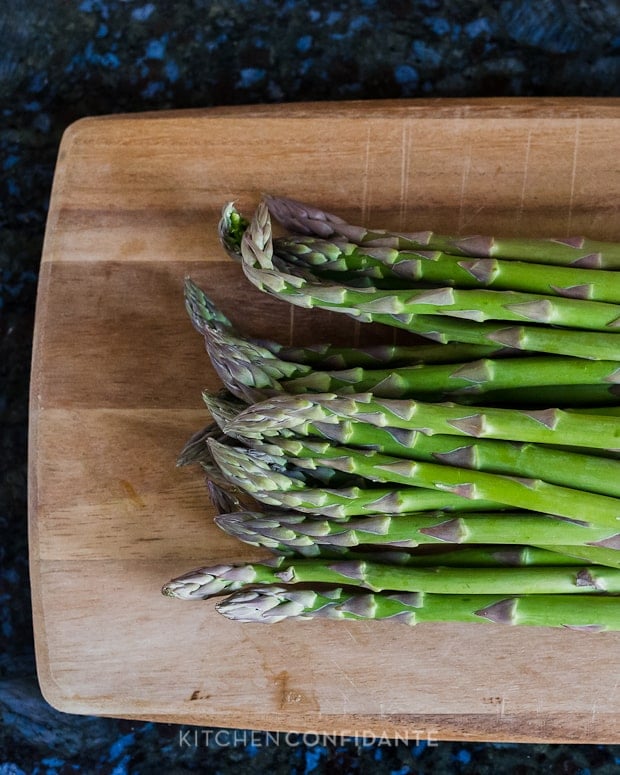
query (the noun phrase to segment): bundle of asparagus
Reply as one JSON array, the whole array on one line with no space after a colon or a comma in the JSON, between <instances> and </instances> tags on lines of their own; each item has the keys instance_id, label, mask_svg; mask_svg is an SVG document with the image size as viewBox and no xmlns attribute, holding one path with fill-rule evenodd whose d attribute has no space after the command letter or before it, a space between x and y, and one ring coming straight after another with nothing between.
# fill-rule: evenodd
<instances>
[{"instance_id":1,"label":"bundle of asparagus","mask_svg":"<svg viewBox=\"0 0 620 775\"><path fill-rule=\"evenodd\" d=\"M301 348L242 336L200 288L186 280L186 307L226 390L202 395L214 422L191 438L177 462L200 464L207 475L219 529L276 555L262 562L219 565L192 571L165 584L163 594L188 600L230 595L215 607L229 619L272 622L287 618L392 619L412 624L424 621L480 622L568 627L593 631L620 629L620 434L618 396L620 377L620 245L586 240L504 240L371 231L299 202L269 197L259 206L251 223L226 204L219 227L222 244L255 286L292 304L340 311L361 321L384 323L435 341L427 344L338 347L323 343ZM270 212L293 234L272 238Z\"/></svg>"}]
</instances>

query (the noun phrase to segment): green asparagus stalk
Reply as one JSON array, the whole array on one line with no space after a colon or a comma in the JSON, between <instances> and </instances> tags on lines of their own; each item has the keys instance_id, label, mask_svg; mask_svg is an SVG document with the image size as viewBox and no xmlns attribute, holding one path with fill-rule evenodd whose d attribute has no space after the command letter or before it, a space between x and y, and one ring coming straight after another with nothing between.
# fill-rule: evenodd
<instances>
[{"instance_id":1,"label":"green asparagus stalk","mask_svg":"<svg viewBox=\"0 0 620 775\"><path fill-rule=\"evenodd\" d=\"M496 502L508 507L541 512L584 522L593 526L608 527L617 532L620 528L620 510L618 499L603 495L554 485L539 479L515 477L439 464L402 459L370 451L343 447L322 453L318 448L314 458L295 458L295 466L311 469L318 465L362 476L372 482L396 484L430 489L448 494L459 495L472 501ZM210 445L214 458L225 476L235 475L235 484L243 487L243 477L236 472L254 463L252 451L229 447L211 439ZM284 448L287 440L281 440Z\"/></svg>"},{"instance_id":2,"label":"green asparagus stalk","mask_svg":"<svg viewBox=\"0 0 620 775\"><path fill-rule=\"evenodd\" d=\"M595 269L620 269L620 243L597 241L581 237L547 239L525 238L502 238L478 235L461 237L440 235L427 231L413 233L391 232L383 230L372 230L349 224L339 217L298 201L281 197L267 196L266 202L272 215L288 230L302 234L326 238L341 237L359 245L368 246L388 247L400 250L433 250L461 256L510 259L553 265Z\"/></svg>"},{"instance_id":3,"label":"green asparagus stalk","mask_svg":"<svg viewBox=\"0 0 620 775\"><path fill-rule=\"evenodd\" d=\"M421 513L354 518L336 523L327 519L311 519L302 514L291 512L255 512L241 511L219 515L215 521L224 531L247 543L264 546L269 549L294 551L307 556L315 556L324 545L350 549L362 545L387 547L412 548L424 545L449 544L511 544L540 546L563 545L563 552L569 555L568 546L576 553L584 545L605 547L620 558L620 534L609 528L595 528L569 522L544 514L505 512L473 512L461 514L442 511Z\"/></svg>"},{"instance_id":4,"label":"green asparagus stalk","mask_svg":"<svg viewBox=\"0 0 620 775\"><path fill-rule=\"evenodd\" d=\"M443 343L458 341L479 344L498 343L514 348L596 359L620 360L620 342L613 334L594 334L586 329L613 330L617 316L617 305L571 299L547 297L501 291L457 291L447 288L413 291L381 291L370 288L357 289L342 285L318 282L304 272L288 273L279 269L273 255L269 216L265 204L261 203L250 226L242 238L243 271L255 286L275 296L304 307L320 307L342 312L362 322L373 321L406 329ZM527 321L538 325L505 326L502 321ZM493 323L480 322L493 318ZM570 327L582 328L579 333ZM451 319L455 315L464 319Z\"/></svg>"},{"instance_id":5,"label":"green asparagus stalk","mask_svg":"<svg viewBox=\"0 0 620 775\"><path fill-rule=\"evenodd\" d=\"M425 365L383 369L367 369L357 367L344 370L318 371L300 365L298 372L291 375L291 362L281 361L274 356L268 359L256 355L254 348L241 340L231 343L220 336L208 343L207 348L216 369L231 391L255 401L279 391L294 394L325 392L372 392L377 396L391 398L411 398L429 396L453 397L483 395L490 390L553 386L561 373L564 385L577 386L602 384L606 389L620 382L620 363L613 361L593 361L577 358L553 356L525 357L494 360L488 359L456 364Z\"/></svg>"},{"instance_id":6,"label":"green asparagus stalk","mask_svg":"<svg viewBox=\"0 0 620 775\"><path fill-rule=\"evenodd\" d=\"M434 567L421 568L345 559L341 560L275 557L260 563L221 564L197 569L169 581L162 589L164 595L189 600L204 599L239 590L247 586L282 583L289 584L344 584L376 591L425 592L441 594L499 594L504 595L573 594L588 595L600 593L615 594L620 593L620 570L601 566L546 566L487 568Z\"/></svg>"},{"instance_id":7,"label":"green asparagus stalk","mask_svg":"<svg viewBox=\"0 0 620 775\"><path fill-rule=\"evenodd\" d=\"M616 271L562 266L558 267L541 264L491 258L463 258L436 251L399 251L389 247L363 248L345 241L331 241L309 237L291 238L274 240L274 254L289 263L309 267L319 276L334 280L346 276L351 279L365 277L371 279L380 287L391 287L395 284L409 284L409 288L415 283L453 286L464 289L489 288L593 300L616 304L620 303L620 277Z\"/></svg>"},{"instance_id":8,"label":"green asparagus stalk","mask_svg":"<svg viewBox=\"0 0 620 775\"><path fill-rule=\"evenodd\" d=\"M344 487L313 486L305 479L303 470L299 469L293 473L271 465L269 456L258 455L254 452L211 441L210 445L223 477L265 505L286 509L291 509L332 519L343 519L357 515L388 514L436 510L481 511L503 509L502 504L494 501L472 500L458 494L414 486L398 487L378 487L367 481L365 488L355 485Z\"/></svg>"},{"instance_id":9,"label":"green asparagus stalk","mask_svg":"<svg viewBox=\"0 0 620 775\"><path fill-rule=\"evenodd\" d=\"M502 291L483 289L462 289L445 286L434 288L381 288L371 285L363 287L321 279L315 272L287 272L288 266L280 268L273 259L267 261L265 249L259 263L256 259L256 252L248 250L249 237L244 242L244 267L246 275L258 287L299 306L325 308L354 314L419 315L448 315L478 322L491 320L523 322L559 326L571 329L602 331L612 331L620 326L617 304L513 291Z\"/></svg>"},{"instance_id":10,"label":"green asparagus stalk","mask_svg":"<svg viewBox=\"0 0 620 775\"><path fill-rule=\"evenodd\" d=\"M488 287L503 290L513 290L594 300L620 304L620 277L617 272L568 266L559 266L493 258L465 258L436 250L399 250L389 247L361 247L342 238L329 240L311 236L289 236L274 238L274 254L286 261L311 267L320 275L336 279L346 273L351 278L361 276L391 282L400 281L472 288ZM220 235L223 245L233 257L240 258L240 239L250 223L239 215L233 204L229 203L224 207L220 224Z\"/></svg>"},{"instance_id":11,"label":"green asparagus stalk","mask_svg":"<svg viewBox=\"0 0 620 775\"><path fill-rule=\"evenodd\" d=\"M510 567L517 568L535 565L574 565L576 557L533 546L519 546L515 544L491 544L484 546L451 545L449 549L436 552L436 547L432 547L433 551L429 551L427 546L410 550L362 546L350 548L333 545L319 544L314 554L273 548L269 551L287 557L322 557L327 559L344 558L351 560L386 563L390 565L409 565L416 568L432 568L439 565L454 568L497 568ZM593 563L610 567L617 567L606 563Z\"/></svg>"},{"instance_id":12,"label":"green asparagus stalk","mask_svg":"<svg viewBox=\"0 0 620 775\"><path fill-rule=\"evenodd\" d=\"M613 538L606 542L604 541L599 545L570 546L565 544L558 544L557 546L541 545L537 547L549 551L557 551L564 557L568 556L590 564L598 564L620 569L620 551L618 551L618 544L616 539Z\"/></svg>"},{"instance_id":13,"label":"green asparagus stalk","mask_svg":"<svg viewBox=\"0 0 620 775\"><path fill-rule=\"evenodd\" d=\"M615 411L620 399L619 385L609 384L588 384L572 385L560 384L496 389L490 386L483 394L458 394L458 402L462 404L473 403L482 403L488 406L520 408L546 408L551 407L567 409L586 409L605 414ZM560 374L557 379L563 379ZM535 368L534 362L531 368Z\"/></svg>"},{"instance_id":14,"label":"green asparagus stalk","mask_svg":"<svg viewBox=\"0 0 620 775\"><path fill-rule=\"evenodd\" d=\"M386 550L375 549L371 552L365 547L350 549L344 548L337 556L347 556L351 559L360 559L368 561L407 565L415 567L434 567L438 566L455 567L487 567L562 566L574 566L575 557L537 547L512 545L497 545L479 546L453 545L443 551L436 551L437 547L432 547L433 551L428 551L429 547L424 545L420 550L399 551L394 549ZM318 556L323 556L321 551Z\"/></svg>"},{"instance_id":15,"label":"green asparagus stalk","mask_svg":"<svg viewBox=\"0 0 620 775\"><path fill-rule=\"evenodd\" d=\"M441 548L436 544L421 544L419 549L404 549L391 542L387 534L385 543L378 534L375 539L350 546L347 538L341 542L336 531L339 523L327 520L312 519L295 512L256 512L230 509L219 513L213 520L226 533L248 544L261 547L285 556L323 557L334 556L424 567L444 566L459 567L488 567L544 565L575 565L575 554L563 554L555 549L504 543L488 545L442 544ZM362 526L363 531L357 537L364 540L366 532L371 533L370 524ZM358 520L350 519L344 525L343 535L347 536L347 530ZM323 534L325 530L324 522L330 525L326 540ZM374 517L364 517L359 521L372 523ZM569 546L571 552L579 547Z\"/></svg>"},{"instance_id":16,"label":"green asparagus stalk","mask_svg":"<svg viewBox=\"0 0 620 775\"><path fill-rule=\"evenodd\" d=\"M309 365L318 370L348 369L358 367L370 368L415 366L421 364L462 363L486 357L500 358L523 354L522 352L500 345L483 345L452 343L454 344L427 344L407 345L385 344L356 347L341 347L330 344L321 344L304 347L298 346L280 346L272 351L284 360L293 361Z\"/></svg>"},{"instance_id":17,"label":"green asparagus stalk","mask_svg":"<svg viewBox=\"0 0 620 775\"><path fill-rule=\"evenodd\" d=\"M325 343L305 346L284 345L274 341L241 336L230 321L204 292L189 278L185 280L185 301L189 316L196 330L204 336L226 333L237 343L242 340L257 348L255 353L261 357L276 356L282 360L317 369L345 369L362 366L367 368L397 366L411 366L423 363L459 363L486 357L497 358L519 354L519 351L498 344L474 345L456 343L451 345L431 344L401 345L387 343L362 347L348 347Z\"/></svg>"},{"instance_id":18,"label":"green asparagus stalk","mask_svg":"<svg viewBox=\"0 0 620 775\"><path fill-rule=\"evenodd\" d=\"M424 622L472 622L508 625L558 627L593 632L620 630L620 606L614 597L583 595L554 595L540 594L532 596L470 595L441 595L425 593L393 594L357 592L336 588L316 590L267 585L261 588L235 593L216 604L216 610L233 621L274 623L289 619L389 620L412 626Z\"/></svg>"},{"instance_id":19,"label":"green asparagus stalk","mask_svg":"<svg viewBox=\"0 0 620 775\"><path fill-rule=\"evenodd\" d=\"M366 369L360 367L329 371L314 370L309 366L284 361L273 355L266 357L261 356L253 345L241 339L221 334L207 339L207 349L216 370L229 389L256 399L277 392L296 394L323 392L372 392L377 396L395 398L429 395L455 396L483 394L489 390L524 388L556 385L560 374L564 385L590 385L602 384L606 387L620 383L620 363L615 361L591 360L562 356L519 357L496 359L486 359L454 364L420 364L413 366Z\"/></svg>"},{"instance_id":20,"label":"green asparagus stalk","mask_svg":"<svg viewBox=\"0 0 620 775\"><path fill-rule=\"evenodd\" d=\"M216 315L212 324L208 314L215 309L196 287L189 284L186 287L196 328L204 332L207 350L216 371L228 389L243 400L250 402L282 390L293 393L314 392L321 389L338 390L342 392L372 390L378 395L397 397L423 391L447 390L457 392L461 390L480 392L489 387L489 380L495 380L498 388L518 384L551 384L556 381L558 368L565 373L565 381L577 383L620 380L620 366L612 362L601 362L572 358L541 358L537 368L532 368L529 357L516 359L513 368L503 369L501 364L509 361L493 360L459 363L452 366L419 364L415 366L368 370L358 366L350 369L327 372L314 370L311 365L283 359L258 343L241 337L223 323L224 315ZM204 310L204 317L199 319L197 309Z\"/></svg>"},{"instance_id":21,"label":"green asparagus stalk","mask_svg":"<svg viewBox=\"0 0 620 775\"><path fill-rule=\"evenodd\" d=\"M362 322L371 320L418 334L439 343L457 342L481 344L497 343L513 349L571 356L597 360L620 360L620 346L616 334L591 332L532 325L511 326L506 327L498 322L486 323L464 320L456 320L447 316L431 315L375 315L363 317L356 313L352 315Z\"/></svg>"},{"instance_id":22,"label":"green asparagus stalk","mask_svg":"<svg viewBox=\"0 0 620 775\"><path fill-rule=\"evenodd\" d=\"M389 345L366 348L339 348L328 344L311 347L284 347L276 343L242 337L234 331L232 325L199 288L187 279L186 294L196 328L208 338L210 356L222 380L244 401L251 403L283 388L287 392L307 391L303 381L307 379L320 384L334 377L334 388L340 385L340 392L349 392L357 386L349 381L356 375L349 370L358 367L371 367L372 371L363 370L357 375L369 385L380 383L382 376L386 381L384 391L375 389L375 393L396 392L401 379L401 368L445 362L459 364L455 369L486 354L493 356L491 370L496 371L497 358L520 352L514 350L471 345L423 345L412 347ZM537 385L531 391L527 386L497 388L491 383L472 383L473 391L484 389L484 403L501 403L576 406L583 405L612 404L618 400L618 385L609 383L568 385ZM545 359L531 361L531 368L527 369L523 357L515 359L521 362L512 373L517 378L519 369L526 374L526 382L545 382L539 370ZM575 379L594 379L597 368L590 374L591 363L580 359L568 358L568 362L573 364ZM458 393L460 403L471 401L463 385ZM548 380L558 380L550 359L548 369L556 375L546 374ZM343 374L317 372L317 369L333 369L339 371L345 369ZM384 364L390 365L395 371L372 369ZM412 369L409 373L415 377L428 371ZM562 371L563 358L557 358L557 372ZM613 380L614 370L609 361L609 375ZM506 377L511 374L511 369L500 369ZM421 399L425 397L421 389L416 392Z\"/></svg>"},{"instance_id":23,"label":"green asparagus stalk","mask_svg":"<svg viewBox=\"0 0 620 775\"><path fill-rule=\"evenodd\" d=\"M263 402L251 406L236 415L223 418L218 408L210 410L230 436L251 447L273 454L295 459L338 454L339 444L350 448L369 449L395 457L443 464L507 475L542 479L553 484L620 497L620 460L530 443L520 443L491 439L476 439L466 442L460 437L446 434L428 435L424 433L343 420L339 424L319 423L303 425L301 432L310 436L293 435L296 429L287 429L280 416L281 406L272 411L273 403ZM265 418L263 424L256 421L256 414ZM243 433L246 428L250 429L248 437Z\"/></svg>"},{"instance_id":24,"label":"green asparagus stalk","mask_svg":"<svg viewBox=\"0 0 620 775\"><path fill-rule=\"evenodd\" d=\"M319 393L300 396L276 395L246 410L235 418L235 430L247 438L262 438L270 432L276 435L280 428L301 435L311 435L320 423L321 435L331 432L333 438L337 438L338 428L328 431L328 426L341 426L344 420L368 424L375 427L416 431L429 436L441 434L482 439L496 439L607 450L620 448L620 425L616 416L555 409L535 410L521 410L475 406L463 406L453 403L430 403L412 400L378 398L369 393L344 396L331 393Z\"/></svg>"}]
</instances>

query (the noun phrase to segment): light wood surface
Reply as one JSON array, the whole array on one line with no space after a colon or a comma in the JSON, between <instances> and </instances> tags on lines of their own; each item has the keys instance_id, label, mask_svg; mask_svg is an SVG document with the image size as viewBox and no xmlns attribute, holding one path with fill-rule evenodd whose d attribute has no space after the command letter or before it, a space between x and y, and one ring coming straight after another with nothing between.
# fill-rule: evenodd
<instances>
[{"instance_id":1,"label":"light wood surface","mask_svg":"<svg viewBox=\"0 0 620 775\"><path fill-rule=\"evenodd\" d=\"M422 625L410 629L398 624L322 621L270 626L234 624L216 613L211 602L188 603L162 597L163 582L198 565L264 556L217 531L199 471L175 468L175 458L187 438L209 420L201 402L201 389L218 385L200 340L184 314L183 279L189 273L245 332L285 341L359 341L366 331L348 319L291 308L256 292L218 246L216 228L221 206L232 198L248 213L264 191L316 203L364 225L457 232L565 236L583 232L602 239L620 239L620 100L451 100L283 105L90 118L67 129L59 154L40 275L31 393L30 550L38 674L45 697L61 711L222 727L473 740L620 742L618 667L620 639L617 635L479 625Z\"/></svg>"}]
</instances>

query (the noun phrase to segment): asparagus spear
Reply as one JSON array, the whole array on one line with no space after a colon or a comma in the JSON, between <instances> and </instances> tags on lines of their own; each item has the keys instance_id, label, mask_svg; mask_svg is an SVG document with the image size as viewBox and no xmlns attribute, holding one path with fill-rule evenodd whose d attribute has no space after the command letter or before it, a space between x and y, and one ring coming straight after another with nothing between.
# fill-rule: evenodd
<instances>
[{"instance_id":1,"label":"asparagus spear","mask_svg":"<svg viewBox=\"0 0 620 775\"><path fill-rule=\"evenodd\" d=\"M266 252L263 247L260 263L255 259L256 251L249 252L248 246L252 237L249 230L243 244L244 269L247 277L259 288L299 306L323 308L357 315L366 313L370 315L448 315L478 322L491 320L524 322L560 326L571 329L610 331L620 326L617 305L608 303L506 290L462 289L446 286L434 288L378 288L372 285L361 287L322 279L308 270L301 272L266 257Z\"/></svg>"},{"instance_id":2,"label":"asparagus spear","mask_svg":"<svg viewBox=\"0 0 620 775\"><path fill-rule=\"evenodd\" d=\"M455 286L461 288L491 288L501 290L514 290L540 294L594 300L616 304L620 303L620 278L616 271L555 266L492 258L467 259L438 251L397 250L389 247L362 248L346 241L331 241L310 237L290 237L274 240L274 254L289 263L309 267L320 276L335 280L345 275L350 278L364 277L371 278L381 287L390 287L391 283L405 282L411 287L414 283Z\"/></svg>"},{"instance_id":3,"label":"asparagus spear","mask_svg":"<svg viewBox=\"0 0 620 775\"><path fill-rule=\"evenodd\" d=\"M339 236L363 246L391 247L396 249L435 250L462 256L479 257L493 257L554 265L598 269L620 269L620 243L597 241L581 237L549 239L523 238L500 238L480 235L460 237L439 235L429 231L408 233L373 230L349 224L337 216L295 200L281 197L267 196L266 201L272 215L288 230L302 234L328 238Z\"/></svg>"},{"instance_id":4,"label":"asparagus spear","mask_svg":"<svg viewBox=\"0 0 620 775\"><path fill-rule=\"evenodd\" d=\"M542 480L508 476L426 462L414 461L346 447L339 447L324 453L318 449L314 458L295 458L295 464L303 468L319 465L365 477L370 481L426 488L463 497L475 501L495 502L514 508L542 512L580 521L587 515L587 523L593 526L608 527L616 531L620 528L620 505L616 498L547 483ZM230 476L232 481L242 487L249 479L246 470L255 466L252 451L239 448L232 448L211 439L210 445L214 458L225 476ZM329 505L329 496L324 501Z\"/></svg>"},{"instance_id":5,"label":"asparagus spear","mask_svg":"<svg viewBox=\"0 0 620 775\"><path fill-rule=\"evenodd\" d=\"M369 589L373 591L428 592L440 594L498 594L505 595L572 594L589 595L599 593L617 594L620 590L620 570L601 566L546 566L487 568L434 567L421 568L345 559L340 560L275 557L260 563L219 564L193 570L168 582L162 589L164 595L188 600L205 599L225 593L233 592L250 585L307 583L342 584Z\"/></svg>"},{"instance_id":6,"label":"asparagus spear","mask_svg":"<svg viewBox=\"0 0 620 775\"><path fill-rule=\"evenodd\" d=\"M615 411L620 398L619 385L608 384L592 384L570 385L563 384L495 389L491 386L481 395L474 394L470 396L463 393L458 394L458 402L462 404L471 403L483 403L489 406L521 408L545 408L552 407L568 409L587 409L601 413L609 413ZM534 362L531 368L535 368Z\"/></svg>"},{"instance_id":7,"label":"asparagus spear","mask_svg":"<svg viewBox=\"0 0 620 775\"><path fill-rule=\"evenodd\" d=\"M324 436L329 426L340 426L344 419L377 427L415 431L429 436L440 434L478 438L496 439L608 450L614 450L620 446L620 427L616 416L555 409L535 410L521 410L460 405L453 403L430 403L412 400L378 398L369 393L344 396L331 393L320 393L297 396L282 394L271 397L247 409L234 420L235 431L248 438L266 436L268 432L277 434L280 428L302 435L310 435L319 423ZM339 430L334 427L331 437L335 437Z\"/></svg>"},{"instance_id":8,"label":"asparagus spear","mask_svg":"<svg viewBox=\"0 0 620 775\"><path fill-rule=\"evenodd\" d=\"M304 619L322 618L348 620L386 619L412 626L422 622L472 622L511 625L557 627L593 632L620 630L620 607L613 597L585 595L554 595L540 594L532 596L470 595L441 595L425 593L394 594L347 591L341 588L323 589L319 591L270 585L261 588L235 593L216 604L216 611L235 621L273 623L291 618Z\"/></svg>"},{"instance_id":9,"label":"asparagus spear","mask_svg":"<svg viewBox=\"0 0 620 775\"><path fill-rule=\"evenodd\" d=\"M620 360L620 344L615 334L601 333L531 325L505 326L498 322L486 323L464 320L456 320L447 316L433 315L374 315L363 318L360 314L341 310L363 322L371 320L415 333L439 343L457 342L481 344L497 343L514 349L563 355L593 359Z\"/></svg>"},{"instance_id":10,"label":"asparagus spear","mask_svg":"<svg viewBox=\"0 0 620 775\"><path fill-rule=\"evenodd\" d=\"M346 369L354 367L409 366L424 363L455 363L487 357L497 358L519 354L519 351L498 344L474 345L456 343L451 345L433 344L399 345L387 343L362 347L348 347L325 343L306 346L284 345L274 341L241 336L235 329L231 322L214 303L189 277L185 279L185 303L192 323L198 332L205 336L215 333L227 333L239 343L240 339L258 348L263 348L263 352L257 351L262 357L276 356L285 361L295 362L300 365L324 369Z\"/></svg>"},{"instance_id":11,"label":"asparagus spear","mask_svg":"<svg viewBox=\"0 0 620 775\"><path fill-rule=\"evenodd\" d=\"M559 373L564 385L591 385L602 384L607 388L620 382L620 363L616 361L592 360L563 356L518 357L498 359L483 359L462 363L440 364L420 364L412 366L367 369L360 367L329 371L313 370L311 366L284 361L274 355L263 357L252 344L227 334L219 334L207 339L207 349L216 370L230 390L257 399L278 391L295 394L319 392L372 392L378 396L393 398L440 394L444 396L477 395L493 390L550 386L557 384Z\"/></svg>"},{"instance_id":12,"label":"asparagus spear","mask_svg":"<svg viewBox=\"0 0 620 775\"><path fill-rule=\"evenodd\" d=\"M211 440L212 449L223 477L263 504L319 515L333 519L345 519L350 516L425 511L437 509L467 511L497 510L502 508L501 504L493 501L479 500L474 501L458 494L412 486L400 487L377 487L368 482L366 487L357 486L339 487L314 486L304 479L302 470L287 472L270 464L269 456L258 455L251 451L233 448Z\"/></svg>"},{"instance_id":13,"label":"asparagus spear","mask_svg":"<svg viewBox=\"0 0 620 775\"><path fill-rule=\"evenodd\" d=\"M567 556L571 556L577 560L586 562L590 564L594 563L620 569L620 551L618 551L618 544L616 539L612 537L610 540L600 542L600 545L572 546L561 544L556 546L540 545L539 548L549 551L559 552L563 557Z\"/></svg>"},{"instance_id":14,"label":"asparagus spear","mask_svg":"<svg viewBox=\"0 0 620 775\"><path fill-rule=\"evenodd\" d=\"M362 531L358 536L361 542L352 546L348 545L348 528L354 529L355 517L346 521L343 532L346 540L339 542L337 533L338 523L328 520L313 519L294 512L277 512L235 511L231 509L218 514L213 520L223 531L247 544L261 547L285 556L295 555L309 557L347 556L353 559L361 559L420 567L443 566L470 567L487 567L543 565L575 565L575 554L564 554L552 548L504 543L489 545L446 544L442 541L441 551L437 544L421 544L419 549L396 547L387 534L383 537L373 533L374 539L366 542L366 533L371 533L372 517L362 517ZM401 515L397 518L413 517L417 515ZM568 546L571 551L580 547Z\"/></svg>"},{"instance_id":15,"label":"asparagus spear","mask_svg":"<svg viewBox=\"0 0 620 775\"><path fill-rule=\"evenodd\" d=\"M274 421L269 405L262 413L262 404L255 404L233 417L229 416L222 426L229 435L249 446L269 453L295 459L338 454L339 444L350 448L369 449L396 457L458 466L465 468L515 476L539 478L550 483L620 497L620 460L530 443L520 443L491 439L475 439L465 443L461 437L443 434L431 435L415 431L406 431L345 420L337 424L310 423L301 429L312 436L291 435L279 417ZM258 413L265 417L262 427L254 419ZM251 437L244 436L245 427L250 427ZM217 410L213 410L213 416L218 417Z\"/></svg>"},{"instance_id":16,"label":"asparagus spear","mask_svg":"<svg viewBox=\"0 0 620 775\"><path fill-rule=\"evenodd\" d=\"M304 389L304 379L319 381L332 378L323 373L315 377L317 369L351 369L357 367L371 367L386 364L397 370L391 380L392 371L363 371L360 378L379 383L381 374L387 377L386 391L396 389L391 382L399 382L402 367L424 364L453 363L462 365L486 355L492 355L495 363L498 358L520 352L504 348L470 345L420 345L416 347L389 345L366 348L339 348L327 344L308 347L285 347L273 342L245 338L236 333L230 323L197 286L187 279L186 294L196 328L207 337L209 353L222 380L243 400L250 403L284 387L287 392L295 392L297 377L302 380L299 390ZM491 383L477 385L471 382L473 388L484 388L484 403L535 403L539 405L561 405L568 406L610 404L617 400L618 386L612 383L564 385L559 390L553 385L536 385L536 389L530 391L527 387L497 388ZM535 376L544 359L531 361L531 368L526 369L522 356L518 368L526 372L526 378L537 383L545 380ZM334 386L341 384L341 392L349 391L356 386L343 380L354 378L353 372L345 371L338 382L338 374L334 374ZM574 358L568 360L588 364L579 377L580 366L574 365L577 379L594 379L594 373L588 376L589 362ZM459 402L471 401L465 392L459 391ZM561 372L562 358L555 362ZM505 377L510 374L510 369L503 369ZM610 361L610 377L614 374ZM415 377L420 372L410 371ZM419 391L420 399L425 396Z\"/></svg>"},{"instance_id":17,"label":"asparagus spear","mask_svg":"<svg viewBox=\"0 0 620 775\"><path fill-rule=\"evenodd\" d=\"M226 532L245 542L263 546L271 549L293 551L309 556L318 554L321 547L353 548L362 545L372 545L411 548L429 544L474 544L563 545L563 553L570 554L569 547L576 553L585 544L604 547L620 556L620 534L611 528L595 528L573 523L540 513L490 512L450 513L443 511L409 514L353 518L336 523L327 519L311 519L304 515L292 512L262 512L241 511L219 515L214 521Z\"/></svg>"},{"instance_id":18,"label":"asparagus spear","mask_svg":"<svg viewBox=\"0 0 620 775\"><path fill-rule=\"evenodd\" d=\"M479 546L453 545L448 549L441 551L435 551L436 547L432 547L433 551L428 551L429 546L424 546L420 550L400 551L392 549L388 550L360 551L366 547L342 550L338 555L343 557L343 553L351 559L361 559L369 561L408 565L416 567L433 567L437 566L456 567L483 567L560 566L571 566L575 564L575 557L538 547L511 545L497 545Z\"/></svg>"},{"instance_id":19,"label":"asparagus spear","mask_svg":"<svg viewBox=\"0 0 620 775\"><path fill-rule=\"evenodd\" d=\"M312 366L316 369L347 369L357 367L374 368L391 366L395 367L412 366L420 364L460 363L486 357L498 358L524 354L519 351L500 345L482 345L455 343L451 344L432 344L402 345L390 344L355 347L341 347L330 344L321 344L304 347L298 346L280 346L272 351L284 360L294 361Z\"/></svg>"},{"instance_id":20,"label":"asparagus spear","mask_svg":"<svg viewBox=\"0 0 620 775\"><path fill-rule=\"evenodd\" d=\"M617 305L594 302L520 294L505 296L511 292L487 291L462 291L457 300L453 288L444 288L421 291L376 291L371 288L356 289L341 285L317 282L305 272L288 273L278 268L278 261L274 259L269 215L263 201L258 207L252 223L243 236L241 247L244 273L255 286L275 296L304 307L320 307L342 312L362 322L373 321L406 329L443 343L458 341L479 344L498 343L517 349L524 349L596 359L620 360L620 344L615 334L570 330L571 323L581 328L596 328L599 323L608 331L617 318ZM568 329L534 325L506 326L500 321L505 319L558 325L562 322ZM479 322L498 314L501 320L490 323ZM447 316L455 314L467 319L452 319ZM567 314L557 312L560 306ZM591 310L591 305L596 305L597 310Z\"/></svg>"},{"instance_id":21,"label":"asparagus spear","mask_svg":"<svg viewBox=\"0 0 620 775\"><path fill-rule=\"evenodd\" d=\"M453 285L463 288L488 287L588 299L616 303L620 303L620 277L613 271L566 266L559 266L493 258L466 258L437 250L413 249L401 250L385 246L374 247L370 245L361 247L340 237L330 240L313 236L293 236L274 238L274 254L286 261L312 267L320 274L335 279L344 272L351 277L365 276L375 279L401 280L439 285ZM220 238L226 250L237 259L241 257L241 237L250 224L236 210L232 202L223 208L220 224Z\"/></svg>"}]
</instances>

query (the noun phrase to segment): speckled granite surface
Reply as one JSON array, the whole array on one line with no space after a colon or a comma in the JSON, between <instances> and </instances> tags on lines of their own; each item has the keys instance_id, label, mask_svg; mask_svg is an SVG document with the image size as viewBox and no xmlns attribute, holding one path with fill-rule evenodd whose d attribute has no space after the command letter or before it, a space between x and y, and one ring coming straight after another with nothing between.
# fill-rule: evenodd
<instances>
[{"instance_id":1,"label":"speckled granite surface","mask_svg":"<svg viewBox=\"0 0 620 775\"><path fill-rule=\"evenodd\" d=\"M41 697L36 684L28 590L26 515L26 462L27 398L32 325L38 265L59 137L71 121L86 115L247 103L393 97L539 95L620 96L620 3L600 0L560 0L481 2L466 0L358 0L354 2L303 1L109 0L3 0L0 12L0 451L0 775L28 773L174 773L191 772L390 773L394 775L435 772L588 775L619 772L620 746L506 745L369 741L317 744L310 738L280 744L256 734L70 716L51 709Z\"/></svg>"}]
</instances>

